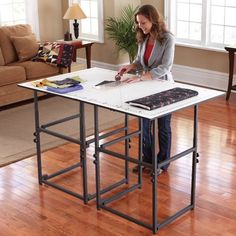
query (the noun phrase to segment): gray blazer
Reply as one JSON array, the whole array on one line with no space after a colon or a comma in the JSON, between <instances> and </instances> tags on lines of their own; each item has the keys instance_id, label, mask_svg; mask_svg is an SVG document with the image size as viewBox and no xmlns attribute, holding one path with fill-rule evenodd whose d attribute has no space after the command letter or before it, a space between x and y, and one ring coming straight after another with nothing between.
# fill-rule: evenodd
<instances>
[{"instance_id":1,"label":"gray blazer","mask_svg":"<svg viewBox=\"0 0 236 236\"><path fill-rule=\"evenodd\" d=\"M142 69L150 72L152 79L163 79L171 81L173 81L173 78L171 73L171 69L173 64L175 47L175 40L173 34L169 33L165 33L165 39L162 44L157 40L154 43L153 49L148 62L148 66L145 65L144 60L144 55L148 38L149 37L146 38L144 42L139 44L137 56L133 63L136 64L138 69Z\"/></svg>"}]
</instances>

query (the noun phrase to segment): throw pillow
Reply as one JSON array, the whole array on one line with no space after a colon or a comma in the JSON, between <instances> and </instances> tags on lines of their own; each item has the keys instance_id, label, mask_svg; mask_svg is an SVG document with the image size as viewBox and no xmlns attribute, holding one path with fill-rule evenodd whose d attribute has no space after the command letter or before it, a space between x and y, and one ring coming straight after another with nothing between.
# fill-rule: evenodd
<instances>
[{"instance_id":1,"label":"throw pillow","mask_svg":"<svg viewBox=\"0 0 236 236\"><path fill-rule=\"evenodd\" d=\"M36 55L38 51L39 45L34 34L30 35L29 35L21 37L11 36L11 40L14 46L18 56L19 61L25 61L30 59Z\"/></svg>"},{"instance_id":2,"label":"throw pillow","mask_svg":"<svg viewBox=\"0 0 236 236\"><path fill-rule=\"evenodd\" d=\"M73 45L57 43L58 42L45 42L47 43L40 44L40 46L37 55L31 60L35 61L39 61L44 62L50 65L54 66L63 67L67 67L71 65L74 48Z\"/></svg>"}]
</instances>

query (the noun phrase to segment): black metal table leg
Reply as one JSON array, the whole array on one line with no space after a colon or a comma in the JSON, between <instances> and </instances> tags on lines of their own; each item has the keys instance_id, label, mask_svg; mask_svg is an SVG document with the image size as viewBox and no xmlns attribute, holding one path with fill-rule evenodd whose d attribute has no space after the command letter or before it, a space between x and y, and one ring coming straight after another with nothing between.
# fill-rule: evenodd
<instances>
[{"instance_id":1,"label":"black metal table leg","mask_svg":"<svg viewBox=\"0 0 236 236\"><path fill-rule=\"evenodd\" d=\"M95 161L94 160L95 165L95 169L96 183L96 201L97 209L100 209L100 171L99 154L99 135L98 118L98 108L95 104L94 107L94 127L95 145L95 151L94 155Z\"/></svg>"},{"instance_id":2,"label":"black metal table leg","mask_svg":"<svg viewBox=\"0 0 236 236\"><path fill-rule=\"evenodd\" d=\"M125 162L125 176L126 182L128 185L129 181L129 163L126 159ZM125 156L128 157L129 153L129 140L127 139L125 139ZM128 132L128 116L129 115L125 114L125 136L127 136Z\"/></svg>"},{"instance_id":3,"label":"black metal table leg","mask_svg":"<svg viewBox=\"0 0 236 236\"><path fill-rule=\"evenodd\" d=\"M157 195L158 197L157 190L157 159L156 152L157 154L156 142L157 124L156 125L157 121L153 119L152 123L153 131L152 130L153 135L152 146L152 219L153 233L156 234L157 230L157 210Z\"/></svg>"},{"instance_id":4,"label":"black metal table leg","mask_svg":"<svg viewBox=\"0 0 236 236\"><path fill-rule=\"evenodd\" d=\"M195 198L196 180L196 171L197 157L198 155L197 150L197 146L198 122L198 105L195 105L194 108L194 119L193 136L193 147L195 150L193 151L192 162L192 172L191 195L191 204L193 207L194 209L195 203Z\"/></svg>"},{"instance_id":5,"label":"black metal table leg","mask_svg":"<svg viewBox=\"0 0 236 236\"><path fill-rule=\"evenodd\" d=\"M42 167L41 154L40 137L40 130L39 119L39 115L38 98L37 91L34 91L34 102L35 120L35 134L34 132L35 137L36 149L37 162L38 172L38 180L40 185L42 185Z\"/></svg>"},{"instance_id":6,"label":"black metal table leg","mask_svg":"<svg viewBox=\"0 0 236 236\"><path fill-rule=\"evenodd\" d=\"M84 103L82 102L80 102L80 115L81 113L80 122L80 142L81 140L80 149L80 156L82 165L83 179L83 189L84 203L87 204L89 199L88 198L88 194L87 177L87 166L86 149L86 134L85 129L86 131L85 116Z\"/></svg>"},{"instance_id":7,"label":"black metal table leg","mask_svg":"<svg viewBox=\"0 0 236 236\"><path fill-rule=\"evenodd\" d=\"M139 161L142 161L143 151L143 119L141 118L138 119L139 125L139 130L141 131L139 135L138 145L139 149L138 154ZM140 186L139 188L143 187L142 186L142 168L141 168L142 166L139 167L138 178L138 183Z\"/></svg>"}]
</instances>

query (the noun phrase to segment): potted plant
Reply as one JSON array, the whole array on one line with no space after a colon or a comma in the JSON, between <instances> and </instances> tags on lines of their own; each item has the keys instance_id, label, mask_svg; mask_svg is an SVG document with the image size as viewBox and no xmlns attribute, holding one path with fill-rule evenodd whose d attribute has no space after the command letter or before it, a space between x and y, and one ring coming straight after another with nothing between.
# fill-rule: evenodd
<instances>
[{"instance_id":1,"label":"potted plant","mask_svg":"<svg viewBox=\"0 0 236 236\"><path fill-rule=\"evenodd\" d=\"M134 27L135 27L134 22L134 16L138 8L138 7L133 8L133 6L129 5L121 10L121 14L120 18L112 17L107 18L105 22L105 30L108 34L108 37L113 40L114 40L117 46L118 52L123 51L128 53L130 62L132 62L134 59L137 53L138 45L137 47L136 37L136 33Z\"/></svg>"}]
</instances>

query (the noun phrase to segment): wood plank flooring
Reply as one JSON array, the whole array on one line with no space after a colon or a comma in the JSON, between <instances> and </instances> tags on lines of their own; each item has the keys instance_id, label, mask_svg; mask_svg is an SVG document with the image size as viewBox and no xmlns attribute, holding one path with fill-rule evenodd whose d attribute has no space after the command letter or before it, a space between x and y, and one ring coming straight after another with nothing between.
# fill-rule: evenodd
<instances>
[{"instance_id":1,"label":"wood plank flooring","mask_svg":"<svg viewBox=\"0 0 236 236\"><path fill-rule=\"evenodd\" d=\"M0 236L20 236L25 235L42 236L74 236L81 235L91 236L100 235L105 236L122 235L135 236L152 235L151 231L104 210L97 211L95 200L91 201L86 205L80 200L51 187L38 185L36 159L34 156L0 169ZM200 156L197 168L196 204L195 209L187 213L169 225L159 230L157 235L174 236L231 236L236 235L236 130L236 94L232 94L228 104L223 96L199 105L199 130L198 147ZM191 158L187 156L171 164L169 171L158 177L159 206L158 219L162 220L167 216L172 214L190 202L190 186ZM147 222L151 223L151 183L149 174L143 174L143 188L130 193L121 199L110 204L115 208ZM172 143L172 155L192 146L192 109L189 108L173 114L172 125L173 138ZM72 144L67 144L43 153L43 167L45 172L49 173L76 162L79 157L79 146ZM101 185L104 187L123 177L124 175L123 161L101 154ZM81 193L81 169L56 178L55 182L66 186ZM94 146L90 145L87 151L88 160L89 188L90 193L95 192L95 185L93 155ZM136 154L137 139L133 138L131 152L132 156ZM121 143L111 149L122 152L125 144ZM137 176L130 171L130 183L137 182ZM136 121L131 121L131 129L135 129ZM133 164L129 164L132 170Z\"/></svg>"}]
</instances>

